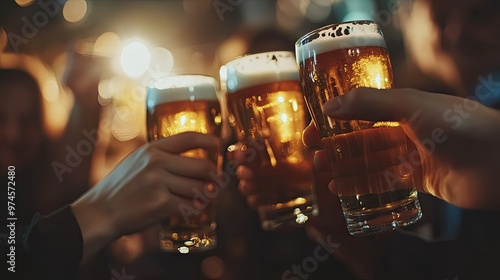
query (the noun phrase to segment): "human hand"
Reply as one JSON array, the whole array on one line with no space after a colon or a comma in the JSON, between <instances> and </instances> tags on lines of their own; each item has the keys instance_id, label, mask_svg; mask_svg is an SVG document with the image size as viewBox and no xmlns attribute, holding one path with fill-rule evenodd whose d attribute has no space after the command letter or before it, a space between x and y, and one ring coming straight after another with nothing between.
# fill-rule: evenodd
<instances>
[{"instance_id":1,"label":"human hand","mask_svg":"<svg viewBox=\"0 0 500 280\"><path fill-rule=\"evenodd\" d=\"M84 258L91 255L111 241L121 235L133 233L154 224L171 215L179 213L179 204L192 205L196 189L202 192L216 178L216 164L207 159L182 157L180 153L197 148L201 148L210 151L217 152L219 148L219 141L213 136L191 132L187 132L158 140L140 148L126 158L107 176L87 193L71 205L81 229L84 241Z\"/></svg>"},{"instance_id":2,"label":"human hand","mask_svg":"<svg viewBox=\"0 0 500 280\"><path fill-rule=\"evenodd\" d=\"M235 161L238 166L236 169L236 175L239 180L238 188L242 194L246 196L248 205L254 209L261 205L267 205L280 202L286 202L303 194L305 189L310 189L312 181L311 161L312 157L312 152L304 152L305 158L300 163L294 163L280 162L274 167L267 169L262 169L259 163L260 162L258 152L249 157L246 154L247 149L252 149L252 147L242 148L242 143L236 143L228 154L228 159Z\"/></svg>"},{"instance_id":3,"label":"human hand","mask_svg":"<svg viewBox=\"0 0 500 280\"><path fill-rule=\"evenodd\" d=\"M500 149L498 145L500 141L500 112L482 105L469 99L408 89L377 90L373 89L356 89L354 91L327 101L323 107L325 113L336 119L348 120L353 119L375 121L399 121L406 134L415 144L421 161L411 163L414 171L422 173L422 183L417 186L418 191L429 193L448 202L464 208L499 210L500 188L496 187L498 180L497 173L500 167ZM317 130L311 124L304 132L303 139L308 147L319 147L321 144ZM324 150L316 153L314 160L315 167L321 172L332 172ZM332 180L328 186L335 193L335 184Z\"/></svg>"}]
</instances>

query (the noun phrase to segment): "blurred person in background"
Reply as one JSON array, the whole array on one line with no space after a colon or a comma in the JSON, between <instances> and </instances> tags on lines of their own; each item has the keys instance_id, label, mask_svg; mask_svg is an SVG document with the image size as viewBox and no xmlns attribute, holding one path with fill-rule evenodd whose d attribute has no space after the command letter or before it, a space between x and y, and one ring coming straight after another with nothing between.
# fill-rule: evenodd
<instances>
[{"instance_id":1,"label":"blurred person in background","mask_svg":"<svg viewBox=\"0 0 500 280\"><path fill-rule=\"evenodd\" d=\"M88 58L74 57L69 64L65 78L65 83L72 91L75 98L74 105L65 129L61 136L54 138L48 135L45 129L43 106L41 93L37 80L25 71L17 69L0 69L0 96L2 100L0 107L0 162L1 168L7 170L7 166L14 166L18 175L18 198L28 216L36 212L49 213L78 197L88 189L90 166L93 147L85 147L86 156L75 154L79 149L83 150L78 145L84 140L88 141L84 134L88 134L93 140L97 140L97 128L99 116L99 105L97 101L97 86L99 75L99 66ZM68 166L67 160L71 161L72 166Z\"/></svg>"},{"instance_id":2,"label":"blurred person in background","mask_svg":"<svg viewBox=\"0 0 500 280\"><path fill-rule=\"evenodd\" d=\"M68 117L63 114L58 117L66 121L63 131L55 135L49 134L48 127L52 125L47 122L45 101L40 88L46 81L40 80L44 73L32 72L22 69L0 69L0 123L0 167L6 171L8 166L14 166L16 173L16 214L19 226L27 226L35 212L46 215L75 200L90 188L90 175L95 148L99 139L97 131L101 108L97 99L99 81L103 72L108 68L107 61L78 54L74 51L68 51L59 49L52 52L65 55L66 61L60 83L70 92L73 102ZM23 55L17 56L6 53L5 55L21 61Z\"/></svg>"},{"instance_id":3,"label":"blurred person in background","mask_svg":"<svg viewBox=\"0 0 500 280\"><path fill-rule=\"evenodd\" d=\"M97 131L100 107L97 101L97 87L103 65L93 59L73 53L68 53L65 71L61 81L72 93L74 102L63 132L57 136L48 135L47 128L49 124L45 123L44 102L37 77L26 71L22 69L0 69L0 134L0 165L3 170L7 170L8 166L13 166L16 172L15 183L16 188L14 201L16 205L16 214L19 226L28 226L35 211L41 214L48 214L73 201L90 188L89 178L94 145L98 138ZM1 176L2 180L7 179L6 174Z\"/></svg>"}]
</instances>

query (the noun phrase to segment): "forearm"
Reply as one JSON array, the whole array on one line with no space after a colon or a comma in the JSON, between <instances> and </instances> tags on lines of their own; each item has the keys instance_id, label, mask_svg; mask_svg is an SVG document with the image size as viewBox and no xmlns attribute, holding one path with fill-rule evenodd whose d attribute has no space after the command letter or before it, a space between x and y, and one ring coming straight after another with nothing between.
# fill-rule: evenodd
<instances>
[{"instance_id":1,"label":"forearm","mask_svg":"<svg viewBox=\"0 0 500 280\"><path fill-rule=\"evenodd\" d=\"M500 174L500 111L488 108L485 108L477 113L482 115L482 122L476 123L476 126L467 128L467 135L462 136L463 149L456 149L456 154L461 158L452 163L454 172L450 176L449 188L454 196L461 199L457 205L464 208L499 211L500 205L498 202L500 198L500 186L499 182Z\"/></svg>"},{"instance_id":2,"label":"forearm","mask_svg":"<svg viewBox=\"0 0 500 280\"><path fill-rule=\"evenodd\" d=\"M73 279L77 272L82 255L82 237L79 226L69 206L66 206L48 216L40 216L36 214L31 224L25 232L19 236L20 239L18 244L22 244L23 251L21 255L21 262L18 268L19 272L24 275L43 275L48 279Z\"/></svg>"},{"instance_id":3,"label":"forearm","mask_svg":"<svg viewBox=\"0 0 500 280\"><path fill-rule=\"evenodd\" d=\"M97 198L88 193L87 193L71 205L72 210L79 225L81 230L83 246L81 263L85 263L93 256L103 249L105 246L118 237L118 236L115 232L111 218L105 213L109 212L104 208L106 204L102 202Z\"/></svg>"}]
</instances>

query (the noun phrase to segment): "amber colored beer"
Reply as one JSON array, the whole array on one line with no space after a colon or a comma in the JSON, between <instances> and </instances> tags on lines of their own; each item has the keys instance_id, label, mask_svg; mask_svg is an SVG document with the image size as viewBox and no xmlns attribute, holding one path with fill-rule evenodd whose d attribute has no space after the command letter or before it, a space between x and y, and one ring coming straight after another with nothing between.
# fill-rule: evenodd
<instances>
[{"instance_id":1,"label":"amber colored beer","mask_svg":"<svg viewBox=\"0 0 500 280\"><path fill-rule=\"evenodd\" d=\"M245 155L246 165L252 168L255 175L276 183L270 187L276 195L276 199L271 203L262 204L258 208L259 214L263 228L267 230L298 226L304 224L312 214L314 209L312 187L312 153L302 144L302 132L307 124L308 117L298 78L297 66L292 52L271 52L246 56L235 60L227 64L227 101L230 114L230 123L239 141L243 144L242 151Z\"/></svg>"},{"instance_id":2,"label":"amber colored beer","mask_svg":"<svg viewBox=\"0 0 500 280\"><path fill-rule=\"evenodd\" d=\"M189 131L220 136L222 120L220 106L216 95L215 80L208 76L187 75L163 78L147 89L147 139L151 141ZM179 206L179 213L173 214L162 223L159 235L161 250L169 252L179 252L183 254L211 249L216 246L216 239L215 206L211 195L201 199L203 203L202 207L197 204ZM182 153L183 156L201 158L208 158L216 162L219 154L212 154L200 148Z\"/></svg>"},{"instance_id":3,"label":"amber colored beer","mask_svg":"<svg viewBox=\"0 0 500 280\"><path fill-rule=\"evenodd\" d=\"M193 101L177 101L156 105L153 111L147 113L148 135L148 141L156 140L160 138L171 136L180 133L190 131L214 135L220 135L221 131L221 112L218 100L195 100ZM206 151L202 149L195 150L186 152L182 154L192 157L197 157L204 158L208 157L215 162L217 155L208 155Z\"/></svg>"},{"instance_id":4,"label":"amber colored beer","mask_svg":"<svg viewBox=\"0 0 500 280\"><path fill-rule=\"evenodd\" d=\"M368 87L382 89L393 87L392 70L384 39L377 25L368 21L361 21L327 26L314 31L302 37L296 44L296 53L302 89L308 108L321 135L323 147L327 150L334 178L349 232L354 235L360 235L392 229L414 223L421 217L421 212L411 168L407 166L409 153L407 139L404 132L397 122L381 122L375 123L357 120L341 121L330 118L322 112L321 106L327 101L359 87Z\"/></svg>"}]
</instances>

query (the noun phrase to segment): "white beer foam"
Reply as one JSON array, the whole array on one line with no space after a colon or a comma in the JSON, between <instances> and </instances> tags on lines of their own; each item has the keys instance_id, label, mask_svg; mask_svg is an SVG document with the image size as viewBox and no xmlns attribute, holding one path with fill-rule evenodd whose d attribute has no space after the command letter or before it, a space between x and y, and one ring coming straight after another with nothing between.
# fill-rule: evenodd
<instances>
[{"instance_id":1,"label":"white beer foam","mask_svg":"<svg viewBox=\"0 0 500 280\"><path fill-rule=\"evenodd\" d=\"M218 100L216 90L217 83L215 79L209 76L197 75L181 75L177 76L169 76L153 81L151 85L147 87L147 103L148 109L150 109L157 105L165 103L180 101L212 100Z\"/></svg>"},{"instance_id":2,"label":"white beer foam","mask_svg":"<svg viewBox=\"0 0 500 280\"><path fill-rule=\"evenodd\" d=\"M227 92L230 93L249 87L261 85L278 81L282 81L299 80L298 72L298 68L292 52L282 51L274 51L244 56L227 63L221 70L221 79L226 79L226 84ZM222 73L224 68L225 66L225 73Z\"/></svg>"},{"instance_id":3,"label":"white beer foam","mask_svg":"<svg viewBox=\"0 0 500 280\"><path fill-rule=\"evenodd\" d=\"M367 46L387 47L382 34L375 23L368 21L362 21L360 22L350 22L326 26L308 33L298 40L295 46L296 52L296 59L297 63L301 63L315 55L339 49Z\"/></svg>"}]
</instances>

